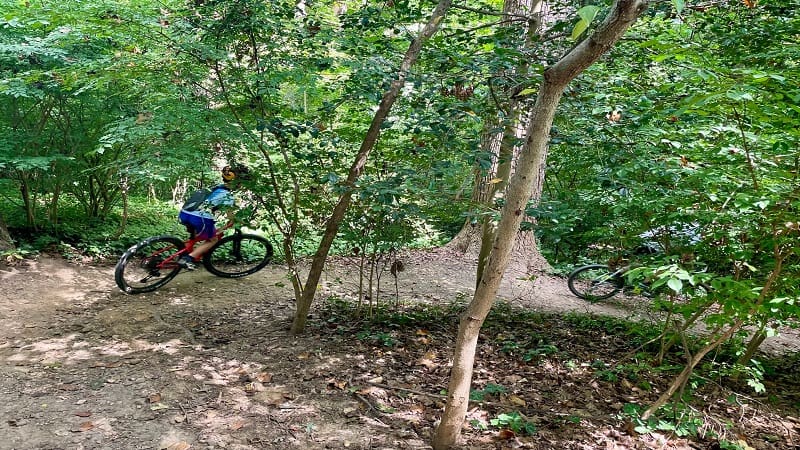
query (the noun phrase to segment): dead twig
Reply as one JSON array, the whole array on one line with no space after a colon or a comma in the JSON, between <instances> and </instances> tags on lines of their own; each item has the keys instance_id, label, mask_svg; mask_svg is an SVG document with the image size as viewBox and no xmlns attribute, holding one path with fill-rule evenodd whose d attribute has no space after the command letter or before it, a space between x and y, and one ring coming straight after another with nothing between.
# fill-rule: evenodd
<instances>
[{"instance_id":1,"label":"dead twig","mask_svg":"<svg viewBox=\"0 0 800 450\"><path fill-rule=\"evenodd\" d=\"M442 399L448 398L444 395L438 394L434 394L422 391L406 388L388 385L379 383L371 382L366 382L373 386L382 388L392 390L411 393L419 395L425 396Z\"/></svg>"},{"instance_id":2,"label":"dead twig","mask_svg":"<svg viewBox=\"0 0 800 450\"><path fill-rule=\"evenodd\" d=\"M443 400L447 400L447 395L435 394L426 392L412 389L371 382L366 382L373 386L396 391L406 392L419 395L435 398ZM501 403L497 402L493 402L482 400L474 400L470 399L469 404L477 404L485 406L489 406L500 407L505 406Z\"/></svg>"},{"instance_id":3,"label":"dead twig","mask_svg":"<svg viewBox=\"0 0 800 450\"><path fill-rule=\"evenodd\" d=\"M371 404L367 399L360 395L356 393L352 394L360 401L366 405L369 409L377 415L380 416L385 416L386 414L380 411Z\"/></svg>"},{"instance_id":4,"label":"dead twig","mask_svg":"<svg viewBox=\"0 0 800 450\"><path fill-rule=\"evenodd\" d=\"M185 419L185 422L187 425L190 424L190 420L187 412L181 403L177 403L180 408L182 412Z\"/></svg>"}]
</instances>

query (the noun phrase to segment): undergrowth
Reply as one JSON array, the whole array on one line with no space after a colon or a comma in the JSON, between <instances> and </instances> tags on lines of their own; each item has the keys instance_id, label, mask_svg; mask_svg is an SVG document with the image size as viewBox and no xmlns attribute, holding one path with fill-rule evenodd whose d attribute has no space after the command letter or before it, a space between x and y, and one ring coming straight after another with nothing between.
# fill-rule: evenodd
<instances>
[{"instance_id":1,"label":"undergrowth","mask_svg":"<svg viewBox=\"0 0 800 450\"><path fill-rule=\"evenodd\" d=\"M730 404L734 409L739 398L749 398L748 386L730 378L723 368L734 361L737 354L734 348L719 352L712 361L697 369L684 389L655 415L647 420L641 419L641 414L683 368L686 358L685 352L702 344L702 337L689 337L685 346L669 353L657 364L659 328L651 324L610 317L580 314L557 315L534 312L501 302L495 305L482 328L477 358L484 365L513 371L520 367L554 367L559 371L588 374L591 381L621 392L639 392L637 400L625 402L616 416L621 423L626 422L639 433L661 433L715 443L720 448L738 448L732 433L711 416L701 413L707 404ZM453 348L460 315L467 305L462 301L436 304L392 305L388 304L361 308L347 301L332 296L322 304L322 314L310 325L326 332L354 336L366 347L410 350L416 346L421 335L442 347ZM536 425L525 420L524 407L520 411L509 409L496 410L494 419L474 426L506 426L518 433L535 433ZM760 361L761 375L774 390L792 390L795 382L773 377L778 366L792 363L792 358ZM479 402L508 395L514 387L498 381L474 387L470 399ZM773 391L772 405L790 409L790 414L797 414L798 403L776 401L783 395ZM503 376L499 373L489 378L502 380ZM777 386L781 380L789 385Z\"/></svg>"}]
</instances>

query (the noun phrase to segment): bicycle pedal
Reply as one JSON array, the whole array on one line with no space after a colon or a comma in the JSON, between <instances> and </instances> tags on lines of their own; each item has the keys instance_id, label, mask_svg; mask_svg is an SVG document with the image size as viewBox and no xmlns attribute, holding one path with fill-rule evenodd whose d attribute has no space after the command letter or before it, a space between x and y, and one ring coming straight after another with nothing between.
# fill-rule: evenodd
<instances>
[{"instance_id":1,"label":"bicycle pedal","mask_svg":"<svg viewBox=\"0 0 800 450\"><path fill-rule=\"evenodd\" d=\"M197 267L194 262L189 260L188 258L182 257L177 262L178 266L186 270L187 270L191 271L196 269Z\"/></svg>"}]
</instances>

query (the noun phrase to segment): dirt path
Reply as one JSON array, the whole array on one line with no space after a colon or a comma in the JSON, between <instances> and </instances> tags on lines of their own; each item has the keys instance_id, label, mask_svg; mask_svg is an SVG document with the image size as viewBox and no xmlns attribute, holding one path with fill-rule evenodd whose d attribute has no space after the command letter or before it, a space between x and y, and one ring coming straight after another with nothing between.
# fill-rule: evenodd
<instances>
[{"instance_id":1,"label":"dirt path","mask_svg":"<svg viewBox=\"0 0 800 450\"><path fill-rule=\"evenodd\" d=\"M291 337L287 332L294 308L293 295L282 267L270 267L256 275L238 280L219 279L203 271L185 273L158 292L134 296L123 295L113 283L113 267L77 265L57 258L44 257L0 270L0 436L0 449L183 449L348 448L427 449L433 418L421 419L416 427L396 428L358 413L365 407L358 394L340 388L355 381L339 379L341 372L362 380L381 380L380 369L360 355L338 353L320 344L318 335ZM439 252L410 258L397 286L402 299L445 303L459 298L468 300L473 291L475 267L458 257ZM644 314L636 300L627 299L592 305L570 296L561 278L541 276L530 282L507 276L501 295L511 302L541 311L558 312L572 311L625 316ZM320 295L354 296L359 290L354 265L340 260L325 274ZM383 301L394 301L394 279L382 281ZM775 338L768 344L775 349L787 348L791 344ZM353 336L340 336L344 343Z\"/></svg>"}]
</instances>

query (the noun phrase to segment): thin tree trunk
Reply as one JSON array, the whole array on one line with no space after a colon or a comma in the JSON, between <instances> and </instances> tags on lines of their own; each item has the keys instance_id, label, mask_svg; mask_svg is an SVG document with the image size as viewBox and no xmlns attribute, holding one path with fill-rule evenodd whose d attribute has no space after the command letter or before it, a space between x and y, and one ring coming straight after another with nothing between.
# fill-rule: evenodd
<instances>
[{"instance_id":1,"label":"thin tree trunk","mask_svg":"<svg viewBox=\"0 0 800 450\"><path fill-rule=\"evenodd\" d=\"M646 420L662 406L667 403L672 396L685 385L697 364L711 351L729 339L736 332L742 327L743 321L740 319L724 333L693 356L670 386L642 415L642 419Z\"/></svg>"},{"instance_id":2,"label":"thin tree trunk","mask_svg":"<svg viewBox=\"0 0 800 450\"><path fill-rule=\"evenodd\" d=\"M24 207L26 219L26 225L30 228L36 230L35 209L35 203L36 203L32 197L30 186L30 178L24 173L20 172L20 192Z\"/></svg>"},{"instance_id":3,"label":"thin tree trunk","mask_svg":"<svg viewBox=\"0 0 800 450\"><path fill-rule=\"evenodd\" d=\"M129 206L128 189L129 191L128 178L123 176L120 182L120 190L122 201L123 206L122 215L119 226L114 236L115 239L117 239L124 233L126 228L129 215ZM173 200L175 198L173 195Z\"/></svg>"},{"instance_id":4,"label":"thin tree trunk","mask_svg":"<svg viewBox=\"0 0 800 450\"><path fill-rule=\"evenodd\" d=\"M766 329L767 323L762 323L758 331L752 335L747 345L745 352L738 360L737 363L744 366L749 364L751 360L767 337Z\"/></svg>"},{"instance_id":5,"label":"thin tree trunk","mask_svg":"<svg viewBox=\"0 0 800 450\"><path fill-rule=\"evenodd\" d=\"M696 354L692 356L680 374L673 381L669 388L642 414L642 418L646 420L662 406L666 404L673 395L677 392L685 385L697 364L701 362L704 356L728 340L745 325L745 319L737 319L729 328L727 331L718 337ZM758 298L750 309L749 313L738 317L745 317L752 316L757 309L763 304L771 293L772 288L781 275L784 261L791 253L782 253L778 244L776 243L773 250L775 258L775 265L761 290Z\"/></svg>"},{"instance_id":6,"label":"thin tree trunk","mask_svg":"<svg viewBox=\"0 0 800 450\"><path fill-rule=\"evenodd\" d=\"M397 77L392 83L388 91L384 94L363 142L344 184L345 189L327 222L325 232L314 256L305 286L303 290L303 296L297 300L297 308L291 330L292 334L299 334L304 330L309 310L314 299L317 287L328 255L334 239L350 203L356 182L364 168L367 160L378 139L381 127L406 81L407 74L418 58L424 43L434 35L450 7L452 0L440 0L433 12L428 22L421 33L410 45L401 64Z\"/></svg>"},{"instance_id":7,"label":"thin tree trunk","mask_svg":"<svg viewBox=\"0 0 800 450\"><path fill-rule=\"evenodd\" d=\"M524 209L535 186L540 184L539 178L546 154L546 150L555 111L561 96L568 83L592 64L616 43L647 7L647 0L617 0L605 20L594 33L579 44L553 66L544 72L544 79L535 103L515 174L510 181L496 236L481 280L471 302L460 321L448 391L448 399L442 418L433 438L433 449L438 450L450 449L456 444L466 415L478 336L483 323L491 308L511 254L514 240L524 215Z\"/></svg>"},{"instance_id":8,"label":"thin tree trunk","mask_svg":"<svg viewBox=\"0 0 800 450\"><path fill-rule=\"evenodd\" d=\"M4 252L16 249L15 248L13 241L7 229L7 227L2 217L0 215L0 252Z\"/></svg>"}]
</instances>

